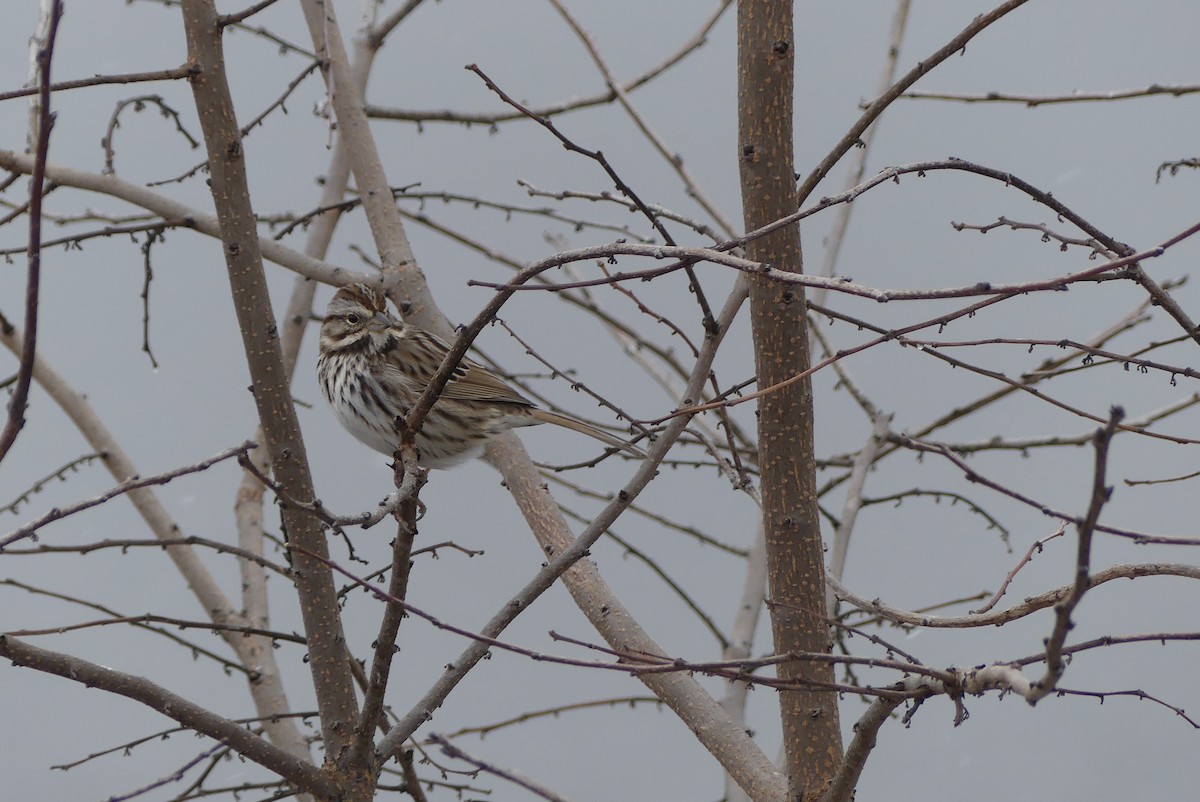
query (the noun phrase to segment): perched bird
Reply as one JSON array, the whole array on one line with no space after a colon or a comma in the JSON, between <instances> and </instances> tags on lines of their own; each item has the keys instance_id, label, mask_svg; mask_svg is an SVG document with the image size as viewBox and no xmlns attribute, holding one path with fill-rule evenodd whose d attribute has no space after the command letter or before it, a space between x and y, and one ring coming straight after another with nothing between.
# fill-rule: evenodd
<instances>
[{"instance_id":1,"label":"perched bird","mask_svg":"<svg viewBox=\"0 0 1200 802\"><path fill-rule=\"evenodd\" d=\"M395 418L406 416L437 371L449 349L446 342L431 333L389 315L382 290L362 283L339 288L330 302L321 328L317 371L322 390L342 425L362 443L389 456L399 448L401 436ZM580 432L641 458L646 454L620 439L574 418L542 410L488 369L464 357L457 367L415 437L420 464L427 468L449 468L479 454L489 438L518 427L550 423Z\"/></svg>"}]
</instances>

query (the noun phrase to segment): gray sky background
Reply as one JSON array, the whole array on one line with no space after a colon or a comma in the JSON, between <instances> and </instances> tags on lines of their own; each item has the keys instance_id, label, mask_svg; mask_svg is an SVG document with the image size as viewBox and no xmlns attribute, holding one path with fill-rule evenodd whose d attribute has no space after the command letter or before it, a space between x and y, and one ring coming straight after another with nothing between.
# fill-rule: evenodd
<instances>
[{"instance_id":1,"label":"gray sky background","mask_svg":"<svg viewBox=\"0 0 1200 802\"><path fill-rule=\"evenodd\" d=\"M196 461L250 437L255 415L218 242L179 230L152 249L151 342L159 369L140 351L142 255L126 238L89 241L82 251L49 250L44 261L39 350L91 402L145 475ZM994 695L966 701L972 717L957 729L947 699L930 700L909 725L886 724L859 788L858 800L1186 798L1195 786L1199 733L1165 707L1132 699L1049 698L1036 708ZM885 166L955 156L1014 172L1134 248L1149 248L1197 221L1197 174L1154 180L1160 162L1196 156L1200 100L1190 96L1042 107L901 101L885 114L866 167L869 176ZM1038 94L1196 83L1196 4L1182 0L1135 4L1104 0L1035 0L989 30L919 83L917 89ZM955 232L950 221L987 224L1002 215L1075 233L1013 190L976 177L941 173L881 187L859 199L837 272L871 286L917 288L1052 277L1095 264L1025 231ZM425 4L391 37L372 74L369 102L403 108L493 110L501 105L463 65L475 62L512 95L535 105L600 91L604 82L549 3L447 0ZM965 507L919 499L865 510L850 550L847 585L907 609L994 589L1022 552L1057 524L965 481L944 463L895 454L870 475L868 495L882 496L916 486L966 492L1010 528L1012 551ZM6 737L0 760L6 799L103 800L168 774L204 743L185 735L58 773L48 768L163 728L170 723L136 704L28 671L3 668L0 707ZM676 719L650 706L575 713L462 743L471 753L526 773L575 800L719 799L720 771ZM487 554L418 560L409 599L442 619L475 629L538 569L542 557L491 467L478 461L431 479L419 545L451 540ZM377 122L375 132L392 183L535 206L516 180L548 190L610 190L602 171L527 122L487 127ZM893 3L828 1L797 4L797 171L806 175L853 121L878 79ZM728 217L739 220L732 9L700 50L632 98ZM187 58L178 11L147 2L69 1L54 65L55 79L175 67ZM675 406L594 322L545 294L523 294L500 315L544 356L643 419L661 416ZM0 576L94 600L123 612L202 617L164 555L149 549L122 555L0 557ZM497 654L458 689L427 731L446 732L576 700L646 694L634 679ZM253 197L259 213L305 212L317 202L329 131L312 110L323 89L314 76L246 142ZM148 677L230 716L252 715L242 680L155 637L110 626L36 641ZM342 432L314 382L315 336L307 337L294 390L320 498L338 512L368 509L391 488L386 461ZM1197 535L1192 483L1129 488L1121 482L1195 471L1196 447L1122 436L1114 447L1108 522L1155 533ZM944 338L1023 337L1085 340L1143 300L1132 284L1110 282L1006 303L946 330ZM880 347L847 361L849 371L903 432L997 386L900 347ZM618 1L571 4L620 78L635 76L689 39L716 3ZM1139 688L1185 710L1200 710L1193 644L1110 648L1075 659L1062 684L1097 692ZM1181 579L1150 579L1104 586L1086 597L1071 638L1196 630L1197 588ZM51 161L96 173L104 166L100 140L117 99L158 92L199 136L189 90L183 83L85 89L56 95ZM562 116L557 124L583 147L600 148L644 199L696 217L701 213L619 109L603 107ZM655 558L727 628L741 587L741 561L629 515L615 529ZM695 660L719 656L712 637L643 565L604 541L593 557L662 647ZM641 499L646 506L744 548L753 536L754 508L710 470L666 470ZM1092 452L1086 448L976 457L972 467L1058 508L1080 513L1088 501ZM554 252L545 232L575 247L612 241L614 234L431 200L424 211L524 263ZM995 631L882 633L932 666L973 665L1036 653L1051 628L1049 611ZM454 322L468 321L490 296L468 280L504 280L507 269L416 224L408 232L441 307ZM1194 381L1109 367L1050 383L1048 392L1099 415L1118 402L1137 417L1198 391ZM46 395L35 389L27 427L0 471L0 505L88 447ZM155 110L123 114L115 142L117 175L135 183L172 178L202 159ZM307 62L240 31L227 39L230 77L242 123L268 105ZM159 494L188 534L233 541L234 464L166 485ZM949 441L1089 432L1095 425L1028 398L1015 398L941 435ZM405 711L464 644L411 618L404 626L392 705ZM901 72L935 50L990 4L916 0L901 51ZM549 639L548 630L596 640L563 591L551 591L506 633L507 640L550 653L593 656ZM858 450L871 427L827 370L816 378L819 449L823 455ZM147 536L128 503L119 500L41 531L43 544ZM0 630L46 627L93 618L92 613L0 585ZM23 84L35 2L9 3L0 35L3 90ZM1020 574L1008 597L1015 601L1070 581L1075 543L1069 532ZM96 464L32 498L0 531L112 485ZM699 337L696 309L679 276L631 289ZM924 319L961 304L887 304L836 298L838 308L889 327ZM1098 539L1092 565L1196 560L1195 552ZM522 436L535 459L567 463L595 456L590 441L541 428ZM1007 346L956 354L1014 376L1058 352ZM747 323L742 319L718 358L717 373L729 384L753 374ZM374 252L361 216L344 219L327 260L363 270L352 245ZM479 344L515 374L542 370L501 328L490 328ZM377 628L378 606L353 593L346 616L349 639L365 655ZM60 189L46 201L54 214L131 211L109 198ZM1189 275L1200 249L1188 241L1145 266L1159 282ZM256 20L292 42L309 44L297 6L281 1ZM295 645L279 649L295 709L312 709L308 675ZM25 260L0 267L0 312L19 321ZM752 724L769 755L778 750L772 693L752 693ZM24 148L26 103L0 104L0 148ZM604 303L655 341L684 349L613 292L598 291ZM1179 334L1162 313L1115 344L1122 352ZM582 415L606 415L562 380L535 387ZM387 526L354 537L359 554L378 568L389 555ZM634 216L577 200L560 212L646 229ZM212 206L202 176L157 190L207 211ZM570 479L612 491L632 469L614 462ZM804 223L805 259L815 268L831 214ZM292 598L276 580L275 628L299 628ZM710 300L721 303L733 277L710 265L700 270ZM1200 416L1191 409L1157 428L1194 438ZM286 301L293 276L267 266L277 312ZM206 554L230 595L239 589L234 563ZM1159 350L1156 360L1194 366L1195 344ZM1200 306L1193 278L1175 294L1195 318ZM840 324L826 330L840 348L866 337ZM346 37L355 29L357 3L337 3ZM0 228L0 248L23 244L23 225ZM229 783L259 774L236 761L220 770ZM849 698L841 706L846 733L864 705ZM561 501L585 514L598 506L563 490ZM530 798L496 781L491 800ZM840 169L815 194L841 190ZM752 403L734 413L753 428ZM22 201L23 179L5 197ZM755 652L770 650L763 628ZM0 378L16 369L0 357Z\"/></svg>"}]
</instances>

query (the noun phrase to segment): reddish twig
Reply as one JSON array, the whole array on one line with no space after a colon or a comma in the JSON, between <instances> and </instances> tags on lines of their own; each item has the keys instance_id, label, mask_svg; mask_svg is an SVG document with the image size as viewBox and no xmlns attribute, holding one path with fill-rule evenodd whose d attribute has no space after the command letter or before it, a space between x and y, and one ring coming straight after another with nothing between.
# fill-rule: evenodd
<instances>
[{"instance_id":1,"label":"reddish twig","mask_svg":"<svg viewBox=\"0 0 1200 802\"><path fill-rule=\"evenodd\" d=\"M50 108L51 84L51 66L58 29L62 14L62 0L51 0L48 30L45 42L37 53L39 96L36 123L35 158L30 184L28 262L24 315L24 337L15 387L9 402L6 423L0 434L0 463L5 458L25 423L24 415L32 379L36 350L41 257L41 233L43 193L50 135L55 120ZM7 330L11 329L7 321L0 317L0 326Z\"/></svg>"}]
</instances>

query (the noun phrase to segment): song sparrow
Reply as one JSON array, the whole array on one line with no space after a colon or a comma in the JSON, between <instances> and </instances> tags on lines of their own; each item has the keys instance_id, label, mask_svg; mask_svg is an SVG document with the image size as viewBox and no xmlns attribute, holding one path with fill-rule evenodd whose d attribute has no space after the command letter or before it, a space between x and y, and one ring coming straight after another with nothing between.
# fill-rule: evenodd
<instances>
[{"instance_id":1,"label":"song sparrow","mask_svg":"<svg viewBox=\"0 0 1200 802\"><path fill-rule=\"evenodd\" d=\"M320 351L317 368L321 388L342 425L362 443L390 457L401 444L396 418L407 414L441 364L450 347L437 336L390 316L383 291L361 283L339 289L329 303L320 334ZM428 468L448 468L479 454L489 438L513 428L550 422L590 436L643 458L646 454L620 439L573 418L540 409L488 369L463 358L415 437L421 465Z\"/></svg>"}]
</instances>

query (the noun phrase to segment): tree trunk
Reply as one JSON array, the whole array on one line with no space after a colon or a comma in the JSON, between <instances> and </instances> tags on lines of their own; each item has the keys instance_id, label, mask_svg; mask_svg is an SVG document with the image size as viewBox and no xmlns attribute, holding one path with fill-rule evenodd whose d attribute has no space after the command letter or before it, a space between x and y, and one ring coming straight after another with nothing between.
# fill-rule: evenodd
<instances>
[{"instance_id":1,"label":"tree trunk","mask_svg":"<svg viewBox=\"0 0 1200 802\"><path fill-rule=\"evenodd\" d=\"M828 651L831 632L824 618L824 578L823 553L816 500L811 381L806 379L766 394L758 400L759 457L775 652ZM750 231L794 212L797 207L793 153L793 27L791 3L774 0L741 0L738 5L739 149L744 228ZM779 692L790 800L819 798L839 764L842 752L836 695L812 686ZM805 299L802 288L754 278L749 291L758 388L768 388L809 368ZM803 272L798 227L792 226L748 243L747 257L782 270ZM834 679L832 665L791 661L780 666L779 676L802 683L831 683Z\"/></svg>"},{"instance_id":2,"label":"tree trunk","mask_svg":"<svg viewBox=\"0 0 1200 802\"><path fill-rule=\"evenodd\" d=\"M263 429L272 472L288 497L305 501L314 498L312 481L296 415L264 275L256 225L250 199L241 140L225 72L220 19L211 0L183 0L182 9L190 61L199 71L190 81L207 149L211 191L220 225L232 295L253 384L254 399ZM328 765L337 767L344 802L371 798L370 773L363 766L346 766L357 721L357 704L345 648L334 583L327 564L328 554L324 532L314 517L289 504L280 505L290 545L295 547L292 558Z\"/></svg>"}]
</instances>

